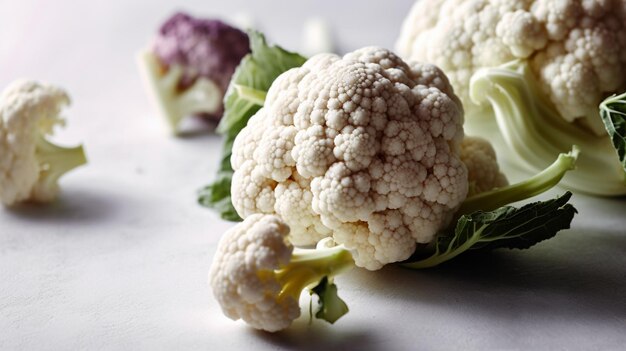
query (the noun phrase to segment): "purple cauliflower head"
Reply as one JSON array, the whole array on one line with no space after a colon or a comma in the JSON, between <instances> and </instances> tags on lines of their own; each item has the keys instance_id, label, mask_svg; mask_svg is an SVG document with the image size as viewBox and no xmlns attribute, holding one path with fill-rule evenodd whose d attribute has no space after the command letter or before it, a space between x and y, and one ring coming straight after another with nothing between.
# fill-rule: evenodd
<instances>
[{"instance_id":1,"label":"purple cauliflower head","mask_svg":"<svg viewBox=\"0 0 626 351\"><path fill-rule=\"evenodd\" d=\"M246 33L219 20L213 19L199 19L184 13L177 13L167 20L161 27L153 45L153 51L161 63L167 67L178 63L183 69L183 75L179 83L179 88L184 89L192 85L200 76L212 80L225 92L227 88L233 73L243 57L250 52L249 40Z\"/></svg>"}]
</instances>

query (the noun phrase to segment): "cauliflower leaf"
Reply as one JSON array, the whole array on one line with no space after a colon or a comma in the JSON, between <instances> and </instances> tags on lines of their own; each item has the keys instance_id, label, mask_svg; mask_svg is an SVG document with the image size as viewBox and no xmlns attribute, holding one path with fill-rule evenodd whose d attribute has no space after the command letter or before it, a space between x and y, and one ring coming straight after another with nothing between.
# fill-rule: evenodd
<instances>
[{"instance_id":1,"label":"cauliflower leaf","mask_svg":"<svg viewBox=\"0 0 626 351\"><path fill-rule=\"evenodd\" d=\"M311 295L317 295L319 299L319 308L315 315L316 318L321 319L333 324L344 315L348 313L349 309L346 303L338 296L336 283L330 281L326 275L315 287L311 289Z\"/></svg>"},{"instance_id":2,"label":"cauliflower leaf","mask_svg":"<svg viewBox=\"0 0 626 351\"><path fill-rule=\"evenodd\" d=\"M433 267L456 257L465 252L475 250L490 250L499 248L520 249L526 249L541 241L554 237L560 230L568 229L573 218L577 211L574 206L568 203L571 196L570 191L554 199L531 203L519 208L511 206L505 206L489 212L479 211L463 216L458 220L454 231L445 235L440 235L437 240L416 252L423 255L425 251L433 253L429 256L402 265L408 268L417 269Z\"/></svg>"},{"instance_id":3,"label":"cauliflower leaf","mask_svg":"<svg viewBox=\"0 0 626 351\"><path fill-rule=\"evenodd\" d=\"M250 41L251 53L244 57L233 76L224 100L225 108L225 113L218 127L218 132L225 135L235 135L240 131L233 127L242 123L244 127L247 121L261 106L255 102L242 98L235 86L241 86L262 91L267 91L278 76L289 69L303 65L307 58L295 53L287 51L278 46L269 46L263 34L256 31L248 31Z\"/></svg>"},{"instance_id":4,"label":"cauliflower leaf","mask_svg":"<svg viewBox=\"0 0 626 351\"><path fill-rule=\"evenodd\" d=\"M248 34L252 52L244 57L234 74L224 99L225 110L217 131L225 137L222 153L222 158L215 181L200 190L198 200L201 205L211 208L218 212L223 219L231 221L241 221L241 217L237 213L232 204L230 192L233 170L230 163L233 142L238 133L245 127L250 117L254 115L262 106L256 100L248 98L241 93L242 89L246 91L266 92L277 77L284 72L292 68L301 66L307 59L296 53L289 52L278 46L269 46L261 33L252 30Z\"/></svg>"}]
</instances>

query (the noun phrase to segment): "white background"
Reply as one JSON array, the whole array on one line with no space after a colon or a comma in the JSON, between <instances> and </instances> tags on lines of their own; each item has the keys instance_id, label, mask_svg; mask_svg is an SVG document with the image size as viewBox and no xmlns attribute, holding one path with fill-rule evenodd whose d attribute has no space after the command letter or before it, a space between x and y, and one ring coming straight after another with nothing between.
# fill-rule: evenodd
<instances>
[{"instance_id":1,"label":"white background","mask_svg":"<svg viewBox=\"0 0 626 351\"><path fill-rule=\"evenodd\" d=\"M195 191L212 179L221 147L218 136L206 134L180 139L169 138L142 88L133 55L148 42L160 22L177 9L185 9L199 15L216 15L228 20L248 13L272 41L298 51L302 21L313 16L324 16L331 24L341 53L366 45L393 46L401 21L413 1L239 1L66 1L0 0L0 87L21 76L56 83L68 89L74 100L66 115L70 126L59 133L57 140L69 144L83 142L90 162L62 179L63 192L58 202L48 206L25 206L12 210L0 210L0 350L140 350L232 350L271 349L446 350L459 349L562 350L621 349L626 342L626 225L624 200L591 198L576 194L574 202L581 212L571 230L528 251L501 251L475 261L467 259L432 270L416 272L392 267L373 273L356 270L337 280L341 296L350 304L351 312L333 326L301 319L287 332L272 334L256 332L223 316L208 290L206 275L220 234L231 225L195 203Z\"/></svg>"}]
</instances>

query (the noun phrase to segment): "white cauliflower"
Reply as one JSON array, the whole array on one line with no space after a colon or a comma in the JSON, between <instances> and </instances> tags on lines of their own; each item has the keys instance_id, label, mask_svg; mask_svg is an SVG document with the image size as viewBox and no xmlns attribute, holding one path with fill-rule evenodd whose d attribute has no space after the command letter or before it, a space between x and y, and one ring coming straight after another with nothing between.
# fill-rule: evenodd
<instances>
[{"instance_id":1,"label":"white cauliflower","mask_svg":"<svg viewBox=\"0 0 626 351\"><path fill-rule=\"evenodd\" d=\"M278 214L294 229L290 240L297 245L309 245L330 234L336 242L344 245L354 253L356 264L371 270L378 269L388 263L405 260L412 254L417 244L430 242L436 233L447 225L468 192L467 169L460 159L460 145L463 138L463 109L442 71L432 65L415 63L409 65L386 49L367 47L341 57L330 54L317 55L307 61L302 67L289 70L275 80L268 92L264 107L253 116L235 140L231 161L234 171L231 195L236 211L244 218L257 213Z\"/></svg>"},{"instance_id":2,"label":"white cauliflower","mask_svg":"<svg viewBox=\"0 0 626 351\"><path fill-rule=\"evenodd\" d=\"M460 157L462 161L466 166L468 170L468 176L469 188L468 197L508 185L508 181L506 177L500 170L495 151L490 143L485 139L478 137L465 137L461 145L461 150Z\"/></svg>"},{"instance_id":3,"label":"white cauliflower","mask_svg":"<svg viewBox=\"0 0 626 351\"><path fill-rule=\"evenodd\" d=\"M45 137L53 133L54 127L63 123L58 113L71 101L65 91L57 87L32 81L16 81L6 88L0 97L0 202L6 205L12 205L22 201L49 202L55 198L59 191L58 180L63 174L86 162L82 147L64 148L52 144Z\"/></svg>"},{"instance_id":4,"label":"white cauliflower","mask_svg":"<svg viewBox=\"0 0 626 351\"><path fill-rule=\"evenodd\" d=\"M604 125L598 115L598 106L602 99L611 93L623 91L626 87L626 54L626 0L418 0L405 20L397 46L399 54L408 59L434 63L445 71L468 111L474 110L475 106L469 98L470 77L480 68L497 66L516 59L527 60L543 91L554 105L563 119L569 122L578 121L598 135L605 135Z\"/></svg>"},{"instance_id":5,"label":"white cauliflower","mask_svg":"<svg viewBox=\"0 0 626 351\"><path fill-rule=\"evenodd\" d=\"M353 267L354 263L349 252L340 246L310 250L296 250L287 239L290 229L279 217L272 215L253 214L225 233L219 243L210 271L209 278L213 293L226 316L234 320L242 319L253 328L273 332L287 328L300 315L299 298L301 293L306 287L318 282L325 277L331 277Z\"/></svg>"}]
</instances>

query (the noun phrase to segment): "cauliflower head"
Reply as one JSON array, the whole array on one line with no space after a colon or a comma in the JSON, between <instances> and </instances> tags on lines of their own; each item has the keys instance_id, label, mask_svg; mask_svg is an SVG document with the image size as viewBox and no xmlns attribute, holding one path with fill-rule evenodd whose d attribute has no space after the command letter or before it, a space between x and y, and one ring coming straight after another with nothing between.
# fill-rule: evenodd
<instances>
[{"instance_id":1,"label":"cauliflower head","mask_svg":"<svg viewBox=\"0 0 626 351\"><path fill-rule=\"evenodd\" d=\"M70 148L63 148L55 145L46 140L46 136L51 135L55 126L63 124L63 120L59 116L62 109L70 103L69 95L59 87L32 81L21 80L13 83L5 89L0 97L0 202L8 206L22 201L47 202L53 200L59 192L58 179L66 172L86 162L82 147Z\"/></svg>"},{"instance_id":2,"label":"cauliflower head","mask_svg":"<svg viewBox=\"0 0 626 351\"><path fill-rule=\"evenodd\" d=\"M429 243L438 231L446 226L468 192L467 170L460 158L460 145L463 138L463 108L443 72L433 65L416 63L408 64L390 51L374 47L366 47L341 57L331 54L322 54L312 57L301 67L292 69L279 76L268 91L264 106L249 121L234 142L231 163L235 171L231 189L233 204L242 219L258 213L279 214L293 229L290 239L295 245L309 245L329 236L352 251L357 265L372 270L381 268L384 264L405 260L413 253L417 243Z\"/></svg>"},{"instance_id":3,"label":"cauliflower head","mask_svg":"<svg viewBox=\"0 0 626 351\"><path fill-rule=\"evenodd\" d=\"M605 129L598 115L598 106L604 97L626 88L626 28L626 1L619 0L418 0L405 20L397 45L397 50L404 58L432 62L445 71L468 111L476 109L469 96L470 77L480 68L497 66L516 59L527 60L543 91L566 121L571 122L576 120L598 135L605 135Z\"/></svg>"},{"instance_id":4,"label":"cauliflower head","mask_svg":"<svg viewBox=\"0 0 626 351\"><path fill-rule=\"evenodd\" d=\"M253 328L273 332L287 328L300 314L299 297L306 287L318 282L325 277L330 277L350 269L354 264L350 252L339 246L330 248L321 248L317 250L296 250L288 240L289 226L276 215L253 214L232 228L223 235L218 246L209 275L209 279L214 295L226 316L234 320L242 319Z\"/></svg>"}]
</instances>

